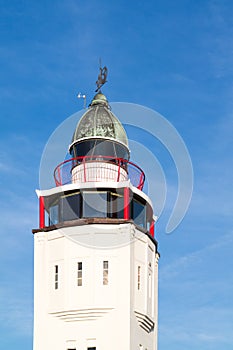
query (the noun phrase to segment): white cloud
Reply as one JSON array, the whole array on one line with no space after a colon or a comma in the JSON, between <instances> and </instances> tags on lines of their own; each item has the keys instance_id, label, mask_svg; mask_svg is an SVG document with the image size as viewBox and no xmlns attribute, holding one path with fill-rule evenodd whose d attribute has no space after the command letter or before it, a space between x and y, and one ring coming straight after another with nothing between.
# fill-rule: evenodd
<instances>
[{"instance_id":1,"label":"white cloud","mask_svg":"<svg viewBox=\"0 0 233 350\"><path fill-rule=\"evenodd\" d=\"M202 341L207 342L217 342L222 341L220 342L225 342L225 336L223 335L216 334L215 332L213 333L208 333L200 332L202 333L198 333L197 332L196 337Z\"/></svg>"}]
</instances>

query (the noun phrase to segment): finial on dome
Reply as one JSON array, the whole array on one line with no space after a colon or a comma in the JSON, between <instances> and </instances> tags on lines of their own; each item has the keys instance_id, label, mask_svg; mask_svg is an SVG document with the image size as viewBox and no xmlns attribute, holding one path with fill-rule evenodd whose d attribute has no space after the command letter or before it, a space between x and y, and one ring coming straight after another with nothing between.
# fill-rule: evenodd
<instances>
[{"instance_id":1,"label":"finial on dome","mask_svg":"<svg viewBox=\"0 0 233 350\"><path fill-rule=\"evenodd\" d=\"M99 105L103 105L108 108L110 108L108 102L108 101L105 95L100 92L102 91L99 91L94 97L92 101L89 106L93 106L98 104Z\"/></svg>"},{"instance_id":2,"label":"finial on dome","mask_svg":"<svg viewBox=\"0 0 233 350\"><path fill-rule=\"evenodd\" d=\"M107 81L108 70L106 66L105 65L102 69L101 64L101 60L100 58L100 62L99 73L98 78L96 82L97 87L98 88L94 91L98 93L100 92L101 94L100 88L101 90L101 88Z\"/></svg>"}]
</instances>

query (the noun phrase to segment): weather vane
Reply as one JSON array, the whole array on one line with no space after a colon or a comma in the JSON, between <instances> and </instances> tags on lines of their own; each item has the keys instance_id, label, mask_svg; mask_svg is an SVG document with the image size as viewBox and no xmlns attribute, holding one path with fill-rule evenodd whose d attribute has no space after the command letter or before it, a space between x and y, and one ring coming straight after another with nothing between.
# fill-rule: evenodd
<instances>
[{"instance_id":1,"label":"weather vane","mask_svg":"<svg viewBox=\"0 0 233 350\"><path fill-rule=\"evenodd\" d=\"M101 59L100 62L100 66L99 70L100 70L97 81L96 80L97 90L96 88L95 92L100 92L101 87L107 82L107 78L108 70L106 66L105 65L102 69L101 64Z\"/></svg>"},{"instance_id":2,"label":"weather vane","mask_svg":"<svg viewBox=\"0 0 233 350\"><path fill-rule=\"evenodd\" d=\"M77 96L78 99L81 99L82 98L84 102L84 105L83 107L85 110L86 106L86 95L81 93L80 91Z\"/></svg>"}]
</instances>

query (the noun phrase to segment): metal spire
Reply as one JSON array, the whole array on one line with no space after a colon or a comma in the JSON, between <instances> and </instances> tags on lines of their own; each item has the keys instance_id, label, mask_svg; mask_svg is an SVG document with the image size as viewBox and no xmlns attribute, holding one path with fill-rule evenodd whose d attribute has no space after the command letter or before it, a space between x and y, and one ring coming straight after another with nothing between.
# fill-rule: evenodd
<instances>
[{"instance_id":1,"label":"metal spire","mask_svg":"<svg viewBox=\"0 0 233 350\"><path fill-rule=\"evenodd\" d=\"M101 58L100 60L100 64L99 71L100 69L99 73L98 78L96 82L97 88L95 91L95 92L99 93L101 88L107 81L108 70L106 66L105 65L102 69L101 64Z\"/></svg>"}]
</instances>

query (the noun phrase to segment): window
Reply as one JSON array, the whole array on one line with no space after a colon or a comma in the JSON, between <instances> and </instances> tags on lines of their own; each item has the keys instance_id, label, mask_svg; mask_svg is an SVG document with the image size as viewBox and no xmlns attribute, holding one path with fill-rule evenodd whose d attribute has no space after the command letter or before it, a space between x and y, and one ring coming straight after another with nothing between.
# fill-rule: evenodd
<instances>
[{"instance_id":1,"label":"window","mask_svg":"<svg viewBox=\"0 0 233 350\"><path fill-rule=\"evenodd\" d=\"M91 338L87 339L87 350L96 350L96 339L94 338Z\"/></svg>"},{"instance_id":2,"label":"window","mask_svg":"<svg viewBox=\"0 0 233 350\"><path fill-rule=\"evenodd\" d=\"M58 213L58 204L56 204L52 206L49 209L49 225L54 225L58 223L59 222Z\"/></svg>"},{"instance_id":3,"label":"window","mask_svg":"<svg viewBox=\"0 0 233 350\"><path fill-rule=\"evenodd\" d=\"M147 231L151 232L150 231L153 220L153 211L150 205L147 202L146 206L147 220L146 227Z\"/></svg>"},{"instance_id":4,"label":"window","mask_svg":"<svg viewBox=\"0 0 233 350\"><path fill-rule=\"evenodd\" d=\"M146 206L143 204L139 202L134 199L133 202L133 219L136 225L140 226L144 228L146 228Z\"/></svg>"},{"instance_id":5,"label":"window","mask_svg":"<svg viewBox=\"0 0 233 350\"><path fill-rule=\"evenodd\" d=\"M76 350L76 340L67 340L66 343L66 350Z\"/></svg>"},{"instance_id":6,"label":"window","mask_svg":"<svg viewBox=\"0 0 233 350\"><path fill-rule=\"evenodd\" d=\"M138 266L137 277L137 289L140 290L141 282L141 268L142 267Z\"/></svg>"},{"instance_id":7,"label":"window","mask_svg":"<svg viewBox=\"0 0 233 350\"><path fill-rule=\"evenodd\" d=\"M109 266L109 262L107 261L103 261L103 285L108 285L108 274L109 270L108 272Z\"/></svg>"},{"instance_id":8,"label":"window","mask_svg":"<svg viewBox=\"0 0 233 350\"><path fill-rule=\"evenodd\" d=\"M69 191L62 195L54 197L50 202L47 202L47 210L49 217L48 225L55 225L61 222L72 221L81 218L115 218L124 219L124 197L122 189L118 189L116 192L104 189L92 191L84 190L80 192L73 192ZM146 209L145 205L134 199L131 206L132 208L131 216L134 220L135 224L146 228Z\"/></svg>"},{"instance_id":9,"label":"window","mask_svg":"<svg viewBox=\"0 0 233 350\"><path fill-rule=\"evenodd\" d=\"M109 217L114 218L124 218L124 200L123 195L111 192L110 194L109 203Z\"/></svg>"},{"instance_id":10,"label":"window","mask_svg":"<svg viewBox=\"0 0 233 350\"><path fill-rule=\"evenodd\" d=\"M60 198L60 221L66 221L78 219L80 216L80 194L76 194L78 193L74 194L70 194Z\"/></svg>"},{"instance_id":11,"label":"window","mask_svg":"<svg viewBox=\"0 0 233 350\"><path fill-rule=\"evenodd\" d=\"M73 157L84 156L88 156L90 157L88 158L93 160L97 158L94 156L98 156L117 157L125 159L129 159L129 153L127 148L121 144L113 141L107 140L93 139L91 140L87 140L80 142L72 148L72 155ZM107 129L105 125L106 135L106 137L112 137L113 133L114 133L111 129L113 124L109 124Z\"/></svg>"},{"instance_id":12,"label":"window","mask_svg":"<svg viewBox=\"0 0 233 350\"><path fill-rule=\"evenodd\" d=\"M107 208L108 204L107 199L107 191L100 192L94 191L83 191L82 196L83 194L83 217L107 217Z\"/></svg>"},{"instance_id":13,"label":"window","mask_svg":"<svg viewBox=\"0 0 233 350\"><path fill-rule=\"evenodd\" d=\"M78 262L77 265L77 286L82 286L82 262Z\"/></svg>"},{"instance_id":14,"label":"window","mask_svg":"<svg viewBox=\"0 0 233 350\"><path fill-rule=\"evenodd\" d=\"M55 289L58 289L58 265L55 265L55 269L54 273L55 271L54 280L55 284L54 285Z\"/></svg>"},{"instance_id":15,"label":"window","mask_svg":"<svg viewBox=\"0 0 233 350\"><path fill-rule=\"evenodd\" d=\"M152 288L152 284L151 273L149 272L148 286L149 290L149 298L151 298Z\"/></svg>"}]
</instances>

